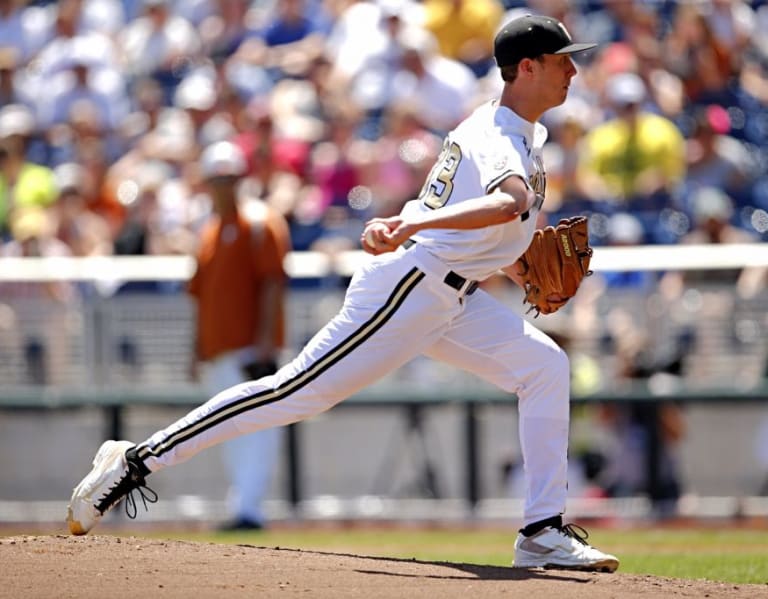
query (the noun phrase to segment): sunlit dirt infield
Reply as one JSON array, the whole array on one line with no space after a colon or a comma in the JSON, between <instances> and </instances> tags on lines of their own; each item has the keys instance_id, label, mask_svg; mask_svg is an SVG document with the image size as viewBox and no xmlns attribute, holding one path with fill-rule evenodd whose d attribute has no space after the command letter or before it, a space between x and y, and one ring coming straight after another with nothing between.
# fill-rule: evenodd
<instances>
[{"instance_id":1,"label":"sunlit dirt infield","mask_svg":"<svg viewBox=\"0 0 768 599\"><path fill-rule=\"evenodd\" d=\"M617 573L603 574L557 571L529 571L510 568L280 548L146 539L128 536L95 536L76 537L61 535L19 536L0 537L0 599L46 599L132 597L180 599L253 597L264 598L278 597L379 599L390 598L486 599L520 597L527 599L560 597L594 599L613 598L726 597L745 598L768 597L768 586L683 580Z\"/></svg>"}]
</instances>

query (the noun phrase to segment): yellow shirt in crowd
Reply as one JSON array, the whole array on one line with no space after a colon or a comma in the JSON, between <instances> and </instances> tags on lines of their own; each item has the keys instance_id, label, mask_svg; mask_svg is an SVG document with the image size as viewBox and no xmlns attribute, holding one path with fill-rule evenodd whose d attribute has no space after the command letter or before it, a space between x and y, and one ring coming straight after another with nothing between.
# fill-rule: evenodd
<instances>
[{"instance_id":1,"label":"yellow shirt in crowd","mask_svg":"<svg viewBox=\"0 0 768 599\"><path fill-rule=\"evenodd\" d=\"M9 212L14 208L18 208L34 206L46 206L54 202L58 196L53 173L49 168L31 163L27 163L22 166L15 185L11 188L3 175L0 174L0 228L4 228L7 223Z\"/></svg>"},{"instance_id":2,"label":"yellow shirt in crowd","mask_svg":"<svg viewBox=\"0 0 768 599\"><path fill-rule=\"evenodd\" d=\"M609 193L615 198L629 198L639 192L638 186L641 176L652 170L668 185L681 181L686 171L685 139L673 122L653 113L641 113L636 117L635 128L630 127L630 121L616 118L595 128L585 137L579 169L597 174L601 178Z\"/></svg>"}]
</instances>

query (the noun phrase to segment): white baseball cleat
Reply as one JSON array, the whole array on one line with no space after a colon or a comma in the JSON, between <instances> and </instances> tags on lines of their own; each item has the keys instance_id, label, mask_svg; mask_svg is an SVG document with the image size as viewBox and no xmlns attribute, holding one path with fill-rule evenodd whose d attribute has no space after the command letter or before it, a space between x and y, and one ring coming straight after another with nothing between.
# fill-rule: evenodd
<instances>
[{"instance_id":1,"label":"white baseball cleat","mask_svg":"<svg viewBox=\"0 0 768 599\"><path fill-rule=\"evenodd\" d=\"M528 537L519 534L515 543L515 554L513 566L520 568L532 568L536 567L560 569L571 569L587 571L613 572L619 567L619 561L615 556L604 553L586 543L588 535L584 529L572 524L568 524L558 528L549 526Z\"/></svg>"},{"instance_id":2,"label":"white baseball cleat","mask_svg":"<svg viewBox=\"0 0 768 599\"><path fill-rule=\"evenodd\" d=\"M131 492L137 488L146 507L147 502L153 503L157 501L157 495L145 486L145 474L137 463L128 459L125 453L135 445L128 441L110 441L103 442L93 461L93 468L74 490L67 511L67 521L71 534L82 535L90 531L107 511L125 497L126 501L126 511L132 519L136 514L136 504Z\"/></svg>"}]
</instances>

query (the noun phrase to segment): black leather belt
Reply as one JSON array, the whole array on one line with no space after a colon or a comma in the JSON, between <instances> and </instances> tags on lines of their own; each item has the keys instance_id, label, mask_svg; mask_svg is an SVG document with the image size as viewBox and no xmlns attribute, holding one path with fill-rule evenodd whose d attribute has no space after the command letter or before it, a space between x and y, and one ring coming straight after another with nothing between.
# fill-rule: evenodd
<instances>
[{"instance_id":1,"label":"black leather belt","mask_svg":"<svg viewBox=\"0 0 768 599\"><path fill-rule=\"evenodd\" d=\"M471 295L478 289L479 282L475 280L469 281L465 278L453 271L449 271L443 281L449 286L458 291L461 291L466 285L465 295ZM406 249L408 249L417 243L414 239L409 238L401 244Z\"/></svg>"}]
</instances>

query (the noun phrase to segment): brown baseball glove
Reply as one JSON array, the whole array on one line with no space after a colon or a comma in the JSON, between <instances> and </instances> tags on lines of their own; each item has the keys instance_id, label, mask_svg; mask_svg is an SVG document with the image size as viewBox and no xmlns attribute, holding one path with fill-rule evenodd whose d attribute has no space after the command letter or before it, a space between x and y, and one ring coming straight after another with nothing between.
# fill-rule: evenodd
<instances>
[{"instance_id":1,"label":"brown baseball glove","mask_svg":"<svg viewBox=\"0 0 768 599\"><path fill-rule=\"evenodd\" d=\"M530 304L529 312L534 309L537 315L554 313L567 303L569 299L575 295L584 277L592 274L589 265L594 250L589 246L588 233L588 222L586 216L578 216L560 220L556 226L549 226L535 231L531 244L526 251L515 263L514 269L522 283L525 292L524 303Z\"/></svg>"}]
</instances>

